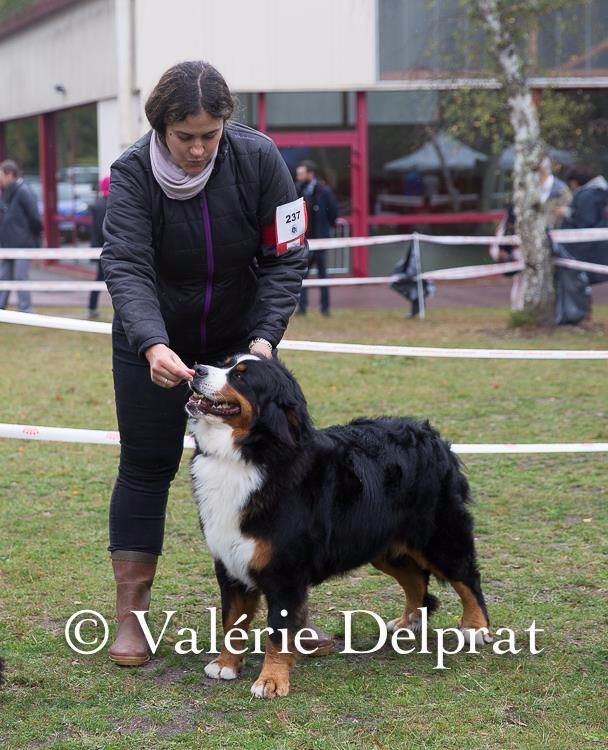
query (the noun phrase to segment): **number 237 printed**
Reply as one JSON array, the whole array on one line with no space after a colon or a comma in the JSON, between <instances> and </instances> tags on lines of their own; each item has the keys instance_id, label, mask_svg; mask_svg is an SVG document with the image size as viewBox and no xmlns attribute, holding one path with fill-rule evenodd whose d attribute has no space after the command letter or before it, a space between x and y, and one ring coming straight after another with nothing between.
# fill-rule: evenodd
<instances>
[{"instance_id":1,"label":"number 237 printed","mask_svg":"<svg viewBox=\"0 0 608 750\"><path fill-rule=\"evenodd\" d=\"M297 221L300 217L300 210L297 211L290 214L286 215L285 220L286 223L291 223Z\"/></svg>"}]
</instances>

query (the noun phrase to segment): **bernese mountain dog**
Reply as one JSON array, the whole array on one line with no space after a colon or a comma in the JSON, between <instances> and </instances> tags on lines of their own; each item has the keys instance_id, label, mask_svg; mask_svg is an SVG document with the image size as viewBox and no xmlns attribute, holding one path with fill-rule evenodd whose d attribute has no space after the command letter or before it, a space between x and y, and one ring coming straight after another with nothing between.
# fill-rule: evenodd
<instances>
[{"instance_id":1,"label":"bernese mountain dog","mask_svg":"<svg viewBox=\"0 0 608 750\"><path fill-rule=\"evenodd\" d=\"M462 600L462 630L480 644L491 639L488 614L481 589L473 535L473 520L467 508L469 487L456 456L429 423L401 417L359 418L346 425L314 430L300 386L281 362L243 353L219 367L197 365L186 410L197 448L191 462L193 490L206 543L213 557L221 595L224 633L236 626L247 630L263 593L267 603L269 628L262 671L250 690L258 697L285 696L289 690L289 673L295 659L294 636L306 624L308 588L367 563L395 578L405 593L404 613L388 623L389 632L400 628L419 629L422 606L432 613L437 599L428 593L429 574L451 584ZM234 680L242 667L242 657L225 648L204 668L208 677ZM282 643L281 629L288 629L288 649Z\"/></svg>"}]
</instances>

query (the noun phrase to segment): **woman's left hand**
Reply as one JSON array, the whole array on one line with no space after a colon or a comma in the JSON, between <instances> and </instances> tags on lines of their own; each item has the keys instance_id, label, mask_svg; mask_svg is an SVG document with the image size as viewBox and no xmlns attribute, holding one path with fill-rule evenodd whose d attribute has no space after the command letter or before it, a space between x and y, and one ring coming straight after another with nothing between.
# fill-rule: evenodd
<instances>
[{"instance_id":1,"label":"woman's left hand","mask_svg":"<svg viewBox=\"0 0 608 750\"><path fill-rule=\"evenodd\" d=\"M270 359L272 358L272 349L267 345L261 342L252 342L249 349L251 353L260 356Z\"/></svg>"}]
</instances>

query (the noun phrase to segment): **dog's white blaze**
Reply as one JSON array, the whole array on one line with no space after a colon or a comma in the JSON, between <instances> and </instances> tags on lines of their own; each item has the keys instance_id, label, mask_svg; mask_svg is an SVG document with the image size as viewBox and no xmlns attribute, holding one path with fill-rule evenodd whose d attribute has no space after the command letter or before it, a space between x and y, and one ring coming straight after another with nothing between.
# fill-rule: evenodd
<instances>
[{"instance_id":1,"label":"dog's white blaze","mask_svg":"<svg viewBox=\"0 0 608 750\"><path fill-rule=\"evenodd\" d=\"M225 369L208 366L206 367L207 373L204 380L204 394L210 396L216 393L226 386L229 369Z\"/></svg>"},{"instance_id":2,"label":"dog's white blaze","mask_svg":"<svg viewBox=\"0 0 608 750\"><path fill-rule=\"evenodd\" d=\"M237 358L234 364L227 368L221 368L210 366L206 366L207 373L202 384L202 393L209 398L214 398L227 384L228 373L241 362L248 360L260 360L257 355L243 354Z\"/></svg>"},{"instance_id":3,"label":"dog's white blaze","mask_svg":"<svg viewBox=\"0 0 608 750\"><path fill-rule=\"evenodd\" d=\"M213 557L223 563L230 576L252 589L255 585L249 574L249 566L255 551L255 541L251 538L243 535L240 528L241 511L251 496L263 483L263 475L260 469L238 457L238 452L232 447L232 458L223 455L197 455L193 460L191 467L194 494L208 547ZM206 447L205 442L200 443Z\"/></svg>"}]
</instances>

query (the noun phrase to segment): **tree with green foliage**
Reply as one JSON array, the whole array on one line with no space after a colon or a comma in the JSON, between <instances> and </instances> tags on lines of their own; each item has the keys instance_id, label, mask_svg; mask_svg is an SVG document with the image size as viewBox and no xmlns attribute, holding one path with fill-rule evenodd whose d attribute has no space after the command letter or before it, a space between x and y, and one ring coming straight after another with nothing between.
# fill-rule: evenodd
<instances>
[{"instance_id":1,"label":"tree with green foliage","mask_svg":"<svg viewBox=\"0 0 608 750\"><path fill-rule=\"evenodd\" d=\"M543 90L541 107L537 107L528 79L530 36L548 12L584 5L589 0L463 0L472 18L485 32L485 51L489 53L500 89L472 89L455 92L447 99L443 114L450 125L451 134L458 136L465 127L471 129L471 120L477 137L491 156L488 162L482 192L486 201L493 187L499 156L506 144L513 143L515 147L515 162L513 172L513 204L525 262L524 316L531 324L552 325L555 294L550 248L545 229L545 218L540 199L540 185L537 172L546 144L554 140L563 148L577 145L576 140L580 135L573 123L583 122L591 107L587 96L575 103L564 93ZM462 112L467 112L467 123L463 121Z\"/></svg>"},{"instance_id":2,"label":"tree with green foliage","mask_svg":"<svg viewBox=\"0 0 608 750\"><path fill-rule=\"evenodd\" d=\"M502 89L485 89L463 88L446 93L442 99L441 108L441 126L453 137L490 156L484 166L483 182L479 209L483 212L490 209L499 171L500 157L504 150L514 143L514 133L510 118L509 106ZM579 94L576 99L566 93L552 89L544 89L537 98L537 105L541 138L544 146L550 146L574 152L581 156L585 155L586 144L581 141L588 136L585 130L593 115L593 106L589 94Z\"/></svg>"}]
</instances>

